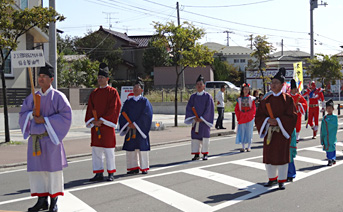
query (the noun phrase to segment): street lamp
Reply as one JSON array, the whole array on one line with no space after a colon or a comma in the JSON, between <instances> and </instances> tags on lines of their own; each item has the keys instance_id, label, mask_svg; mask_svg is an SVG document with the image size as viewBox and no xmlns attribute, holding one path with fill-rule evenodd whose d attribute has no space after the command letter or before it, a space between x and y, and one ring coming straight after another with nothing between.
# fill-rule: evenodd
<instances>
[{"instance_id":1,"label":"street lamp","mask_svg":"<svg viewBox=\"0 0 343 212\"><path fill-rule=\"evenodd\" d=\"M318 0L310 0L310 56L312 60L314 56L314 46L313 29L313 10L316 8L318 8L318 4ZM322 5L326 7L326 5L329 5L325 2L321 1L321 3L319 5Z\"/></svg>"}]
</instances>

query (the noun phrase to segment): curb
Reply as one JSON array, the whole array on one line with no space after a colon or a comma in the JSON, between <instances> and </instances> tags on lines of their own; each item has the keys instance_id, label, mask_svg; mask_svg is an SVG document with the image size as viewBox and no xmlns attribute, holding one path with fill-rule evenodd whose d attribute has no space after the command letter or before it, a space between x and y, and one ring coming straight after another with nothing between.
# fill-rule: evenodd
<instances>
[{"instance_id":1,"label":"curb","mask_svg":"<svg viewBox=\"0 0 343 212\"><path fill-rule=\"evenodd\" d=\"M168 142L164 142L152 144L150 146L152 147L157 146L161 146L171 144L186 142L192 140L190 139L179 139L181 140L177 140ZM0 165L0 169L17 167L27 165L27 162L19 162L21 163L16 163L10 164ZM210 137L216 137L234 134L236 133L232 130L228 130L230 131L217 132L213 133L210 134ZM90 153L86 153L82 154L78 154L67 156L67 160L77 158L91 156L92 154ZM122 151L123 145L121 145L115 147L115 151Z\"/></svg>"}]
</instances>

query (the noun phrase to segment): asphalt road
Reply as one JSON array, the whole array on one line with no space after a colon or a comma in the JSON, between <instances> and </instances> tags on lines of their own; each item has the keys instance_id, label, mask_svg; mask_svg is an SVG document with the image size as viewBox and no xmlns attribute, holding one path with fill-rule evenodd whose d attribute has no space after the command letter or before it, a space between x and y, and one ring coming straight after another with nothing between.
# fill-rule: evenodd
<instances>
[{"instance_id":1,"label":"asphalt road","mask_svg":"<svg viewBox=\"0 0 343 212\"><path fill-rule=\"evenodd\" d=\"M339 212L343 211L343 203L340 199L343 195L342 187L343 142L343 120L339 119L340 125L338 134L337 155L337 164L331 167L327 167L326 154L321 149L319 138L311 140L312 130L303 128L301 135L303 139L298 144L298 153L295 163L297 170L297 176L294 182L286 184L286 190L280 191L275 187L267 189L262 186L268 179L262 163L262 141L254 131L254 140L251 152L239 153L240 145L235 145L235 136L217 137L211 139L209 160L191 162L190 143L186 142L177 144L154 147L150 153L150 159L151 169L147 175L140 174L132 176L126 175L126 169L125 152L117 152L116 157L117 170L115 181L109 182L91 183L87 180L93 176L92 171L91 158L87 157L74 159L69 162L69 167L64 170L65 188L65 196L58 199L59 211L65 212L74 211L97 211L101 212L112 211L240 211L259 211L263 212L282 211L298 211L305 212L322 211ZM30 198L28 179L25 167L16 167L18 168L0 170L0 211L24 211L36 203L36 198Z\"/></svg>"}]
</instances>

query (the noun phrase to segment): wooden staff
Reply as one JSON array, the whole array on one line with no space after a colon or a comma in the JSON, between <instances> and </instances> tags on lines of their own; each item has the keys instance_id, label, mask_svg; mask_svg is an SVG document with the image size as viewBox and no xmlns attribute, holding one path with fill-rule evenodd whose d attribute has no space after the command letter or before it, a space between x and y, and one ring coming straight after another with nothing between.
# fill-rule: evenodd
<instances>
[{"instance_id":1,"label":"wooden staff","mask_svg":"<svg viewBox=\"0 0 343 212\"><path fill-rule=\"evenodd\" d=\"M129 124L134 124L132 122L125 111L123 111L122 114ZM134 129L132 136L133 139L137 138L136 137L136 132ZM129 134L129 136L126 141L129 141L131 136Z\"/></svg>"},{"instance_id":2,"label":"wooden staff","mask_svg":"<svg viewBox=\"0 0 343 212\"><path fill-rule=\"evenodd\" d=\"M98 121L97 113L96 110L92 110L93 116L95 121ZM95 128L98 136L98 139L101 139L101 133L99 129L100 128L96 126Z\"/></svg>"},{"instance_id":3,"label":"wooden staff","mask_svg":"<svg viewBox=\"0 0 343 212\"><path fill-rule=\"evenodd\" d=\"M196 122L195 127L195 133L198 134L199 132L199 122ZM196 117L196 118L200 118L199 117L195 108L196 107L192 107L192 110L194 114Z\"/></svg>"},{"instance_id":4,"label":"wooden staff","mask_svg":"<svg viewBox=\"0 0 343 212\"><path fill-rule=\"evenodd\" d=\"M35 116L38 117L40 116L40 110L41 100L41 96L39 94L35 94L36 103L35 110Z\"/></svg>"},{"instance_id":5,"label":"wooden staff","mask_svg":"<svg viewBox=\"0 0 343 212\"><path fill-rule=\"evenodd\" d=\"M267 141L267 145L269 145L270 144L273 132L280 132L280 128L277 126L270 126L268 130ZM271 103L266 103L266 107L269 115L271 119L275 119L275 118L272 111L270 104Z\"/></svg>"},{"instance_id":6,"label":"wooden staff","mask_svg":"<svg viewBox=\"0 0 343 212\"><path fill-rule=\"evenodd\" d=\"M36 107L36 100L34 87L33 78L32 74L31 67L28 67L29 76L30 80L31 88L31 92L33 97L34 105L34 110ZM38 117L36 113L35 115Z\"/></svg>"}]
</instances>

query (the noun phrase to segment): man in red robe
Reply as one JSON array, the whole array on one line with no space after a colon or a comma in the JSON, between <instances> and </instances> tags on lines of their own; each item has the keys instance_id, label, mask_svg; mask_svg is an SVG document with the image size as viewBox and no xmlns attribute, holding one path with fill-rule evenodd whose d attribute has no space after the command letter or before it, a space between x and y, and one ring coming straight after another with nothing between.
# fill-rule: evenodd
<instances>
[{"instance_id":1,"label":"man in red robe","mask_svg":"<svg viewBox=\"0 0 343 212\"><path fill-rule=\"evenodd\" d=\"M108 174L108 181L113 181L114 179L113 173L116 172L115 159L115 150L116 142L115 131L121 107L121 103L119 95L116 89L108 85L109 77L109 69L105 63L101 63L99 68L98 79L98 83L99 87L97 88L90 94L88 104L85 120L87 127L91 128L92 163L93 167L93 172L96 175L89 181L102 181L104 169L103 162L104 159L103 154L106 158L106 166Z\"/></svg>"},{"instance_id":2,"label":"man in red robe","mask_svg":"<svg viewBox=\"0 0 343 212\"><path fill-rule=\"evenodd\" d=\"M318 130L319 110L319 101L323 102L322 103L322 109L324 112L325 105L323 91L324 90L320 88L316 88L316 85L314 81L312 81L310 85L311 87L311 89L307 89L307 90L304 94L304 96L308 95L309 97L309 110L308 123L311 127L313 131L313 137L311 138L315 139ZM315 123L313 125L313 118Z\"/></svg>"},{"instance_id":3,"label":"man in red robe","mask_svg":"<svg viewBox=\"0 0 343 212\"><path fill-rule=\"evenodd\" d=\"M266 187L270 187L278 183L281 190L285 189L284 182L287 182L288 163L290 162L290 149L291 135L296 125L297 119L296 109L292 97L289 95L282 92L282 88L285 80L285 69L281 67L279 71L272 80L271 85L272 94L268 96L263 100L261 102L256 113L255 119L255 123L261 138L264 138L263 153L263 163L265 163L269 181L265 185ZM270 105L271 110L266 109Z\"/></svg>"},{"instance_id":4,"label":"man in red robe","mask_svg":"<svg viewBox=\"0 0 343 212\"><path fill-rule=\"evenodd\" d=\"M291 82L291 90L290 94L293 99L294 102L297 110L297 116L296 133L296 141L298 142L300 138L300 134L301 126L302 115L304 115L307 109L307 102L303 96L298 93L298 89L296 85L296 83L294 79L292 79Z\"/></svg>"}]
</instances>

